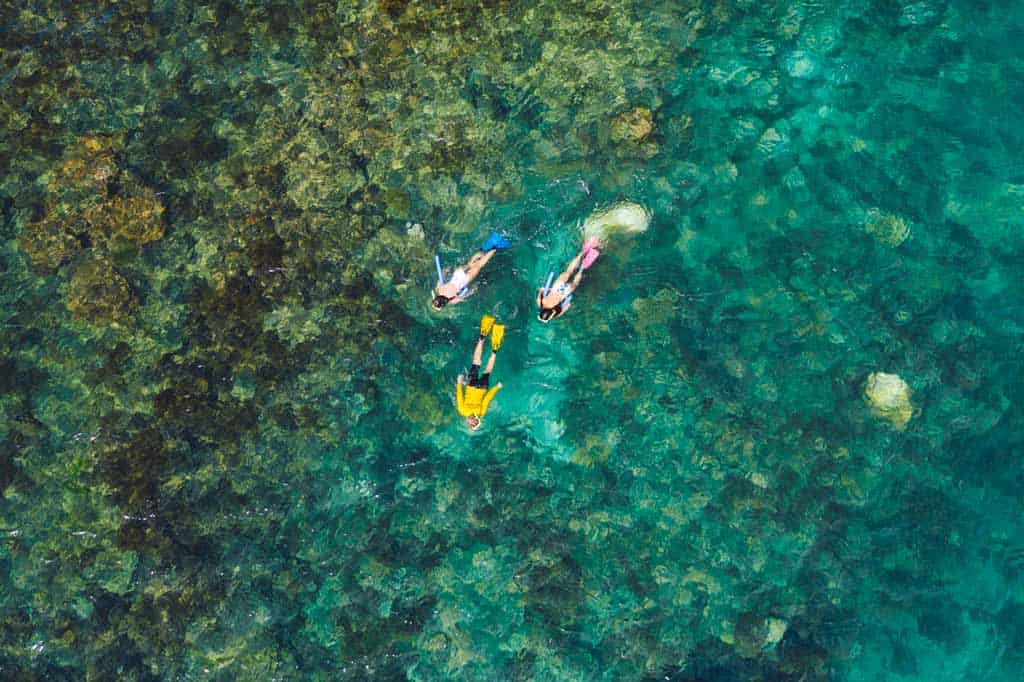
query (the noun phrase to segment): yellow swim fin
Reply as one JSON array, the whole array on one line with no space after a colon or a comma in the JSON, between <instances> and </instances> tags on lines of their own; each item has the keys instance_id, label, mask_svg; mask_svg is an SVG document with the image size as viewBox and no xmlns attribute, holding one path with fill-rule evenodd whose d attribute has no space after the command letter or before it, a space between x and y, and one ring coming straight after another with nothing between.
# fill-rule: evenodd
<instances>
[{"instance_id":1,"label":"yellow swim fin","mask_svg":"<svg viewBox=\"0 0 1024 682\"><path fill-rule=\"evenodd\" d=\"M505 325L495 324L491 331L491 347L493 351L498 351L501 346L505 330Z\"/></svg>"},{"instance_id":2,"label":"yellow swim fin","mask_svg":"<svg viewBox=\"0 0 1024 682\"><path fill-rule=\"evenodd\" d=\"M485 336L490 333L495 321L494 317L489 315L485 315L481 318L480 325L480 336Z\"/></svg>"}]
</instances>

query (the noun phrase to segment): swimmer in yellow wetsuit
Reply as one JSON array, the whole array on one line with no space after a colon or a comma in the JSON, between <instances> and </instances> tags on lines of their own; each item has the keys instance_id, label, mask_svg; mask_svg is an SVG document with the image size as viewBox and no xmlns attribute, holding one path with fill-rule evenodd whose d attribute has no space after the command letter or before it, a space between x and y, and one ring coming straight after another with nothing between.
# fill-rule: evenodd
<instances>
[{"instance_id":1,"label":"swimmer in yellow wetsuit","mask_svg":"<svg viewBox=\"0 0 1024 682\"><path fill-rule=\"evenodd\" d=\"M481 319L480 335L475 348L467 386L463 383L464 377L460 374L457 380L456 401L459 414L464 417L468 426L474 431L481 427L482 419L495 395L503 387L500 382L493 387L489 388L490 375L494 366L497 352L501 345L505 329L504 325L495 324L495 318L486 315ZM479 374L482 358L484 340L490 333L492 352L483 374Z\"/></svg>"}]
</instances>

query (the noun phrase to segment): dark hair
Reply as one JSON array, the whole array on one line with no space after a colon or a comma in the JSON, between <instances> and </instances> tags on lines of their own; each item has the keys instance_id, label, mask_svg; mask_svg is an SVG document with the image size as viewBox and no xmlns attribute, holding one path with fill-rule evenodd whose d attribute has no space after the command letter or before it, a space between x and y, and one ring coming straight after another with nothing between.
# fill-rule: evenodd
<instances>
[{"instance_id":1,"label":"dark hair","mask_svg":"<svg viewBox=\"0 0 1024 682\"><path fill-rule=\"evenodd\" d=\"M432 302L435 308L440 309L444 307L449 302L450 298L439 294L434 297Z\"/></svg>"},{"instance_id":2,"label":"dark hair","mask_svg":"<svg viewBox=\"0 0 1024 682\"><path fill-rule=\"evenodd\" d=\"M542 308L538 314L538 318L542 321L548 321L554 317L561 309L561 303L551 308Z\"/></svg>"}]
</instances>

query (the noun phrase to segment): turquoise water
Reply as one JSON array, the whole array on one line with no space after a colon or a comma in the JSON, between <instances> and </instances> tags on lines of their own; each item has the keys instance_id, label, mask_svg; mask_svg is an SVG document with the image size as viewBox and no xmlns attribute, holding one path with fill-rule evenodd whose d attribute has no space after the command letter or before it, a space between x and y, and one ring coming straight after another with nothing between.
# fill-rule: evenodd
<instances>
[{"instance_id":1,"label":"turquoise water","mask_svg":"<svg viewBox=\"0 0 1024 682\"><path fill-rule=\"evenodd\" d=\"M1024 533L1021 516L1024 164L1024 4L979 2L465 3L256 2L199 4L129 0L115 4L30 2L0 9L0 492L0 671L5 679L936 680L1017 680L1024 661ZM536 286L574 252L586 217L625 200L651 212L646 232L612 238L564 318L542 326L531 304ZM454 378L468 366L480 314L494 313L509 327L493 378L504 383L481 432L469 433L454 410ZM488 265L469 301L437 315L428 307L435 252L449 265L469 256L495 226L516 242Z\"/></svg>"}]
</instances>

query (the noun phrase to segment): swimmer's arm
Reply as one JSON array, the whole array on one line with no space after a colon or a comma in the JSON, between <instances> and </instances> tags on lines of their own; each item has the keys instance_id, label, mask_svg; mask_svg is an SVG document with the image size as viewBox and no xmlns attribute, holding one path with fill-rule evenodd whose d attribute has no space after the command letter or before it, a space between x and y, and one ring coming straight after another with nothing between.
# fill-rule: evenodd
<instances>
[{"instance_id":1,"label":"swimmer's arm","mask_svg":"<svg viewBox=\"0 0 1024 682\"><path fill-rule=\"evenodd\" d=\"M460 413L460 414L464 412L464 396L463 375L461 374L457 377L456 397L457 409Z\"/></svg>"},{"instance_id":2,"label":"swimmer's arm","mask_svg":"<svg viewBox=\"0 0 1024 682\"><path fill-rule=\"evenodd\" d=\"M483 416L486 412L492 399L503 386L503 385L500 381L486 393L482 401L480 411L480 416Z\"/></svg>"}]
</instances>

